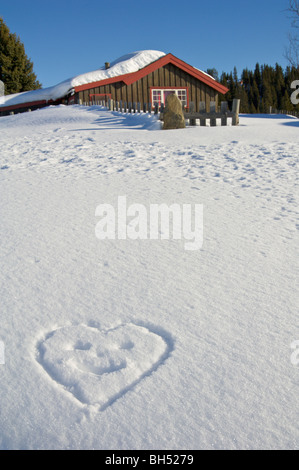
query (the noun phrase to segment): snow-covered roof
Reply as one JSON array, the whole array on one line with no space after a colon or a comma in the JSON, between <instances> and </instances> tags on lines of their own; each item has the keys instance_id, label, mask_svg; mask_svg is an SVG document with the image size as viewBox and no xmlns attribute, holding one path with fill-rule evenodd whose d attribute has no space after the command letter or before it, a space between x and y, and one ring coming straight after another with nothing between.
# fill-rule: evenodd
<instances>
[{"instance_id":1,"label":"snow-covered roof","mask_svg":"<svg viewBox=\"0 0 299 470\"><path fill-rule=\"evenodd\" d=\"M37 101L50 100L56 100L64 96L75 87L130 73L136 72L162 57L166 55L164 52L153 50L145 50L135 52L125 55L110 63L110 68L106 70L104 66L97 70L83 74L77 76L66 80L54 86L42 89L0 97L0 106L10 106Z\"/></svg>"}]
</instances>

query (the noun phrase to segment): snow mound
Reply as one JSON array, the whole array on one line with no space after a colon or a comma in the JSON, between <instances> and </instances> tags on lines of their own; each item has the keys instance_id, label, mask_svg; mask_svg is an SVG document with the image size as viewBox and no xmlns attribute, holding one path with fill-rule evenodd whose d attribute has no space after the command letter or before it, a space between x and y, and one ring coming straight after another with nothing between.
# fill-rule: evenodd
<instances>
[{"instance_id":1,"label":"snow mound","mask_svg":"<svg viewBox=\"0 0 299 470\"><path fill-rule=\"evenodd\" d=\"M71 83L72 87L78 86L126 74L136 72L141 69L165 55L164 52L149 50L145 50L143 51L139 51L128 54L121 57L110 64L110 68L106 70L104 66L101 69L88 73L80 75L72 79Z\"/></svg>"},{"instance_id":2,"label":"snow mound","mask_svg":"<svg viewBox=\"0 0 299 470\"><path fill-rule=\"evenodd\" d=\"M110 68L106 70L105 66L97 70L82 74L64 81L54 86L43 89L10 95L5 96L0 98L0 107L21 104L35 101L52 100L56 100L64 96L75 87L78 86L130 73L136 72L165 55L164 52L152 50L145 50L135 52L125 55L114 61L110 64Z\"/></svg>"}]
</instances>

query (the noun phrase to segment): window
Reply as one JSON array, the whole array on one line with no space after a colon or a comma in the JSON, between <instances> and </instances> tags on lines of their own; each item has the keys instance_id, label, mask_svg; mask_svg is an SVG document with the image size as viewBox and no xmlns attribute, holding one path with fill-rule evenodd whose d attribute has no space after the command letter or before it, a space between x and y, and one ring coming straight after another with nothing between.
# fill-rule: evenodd
<instances>
[{"instance_id":1,"label":"window","mask_svg":"<svg viewBox=\"0 0 299 470\"><path fill-rule=\"evenodd\" d=\"M166 99L169 94L176 94L181 101L184 106L187 107L188 102L187 95L187 88L152 88L151 92L152 100L152 106L155 106L157 103L160 108L161 104L166 104Z\"/></svg>"},{"instance_id":2,"label":"window","mask_svg":"<svg viewBox=\"0 0 299 470\"><path fill-rule=\"evenodd\" d=\"M162 90L152 90L152 104L154 107L157 103L160 108L162 95Z\"/></svg>"}]
</instances>

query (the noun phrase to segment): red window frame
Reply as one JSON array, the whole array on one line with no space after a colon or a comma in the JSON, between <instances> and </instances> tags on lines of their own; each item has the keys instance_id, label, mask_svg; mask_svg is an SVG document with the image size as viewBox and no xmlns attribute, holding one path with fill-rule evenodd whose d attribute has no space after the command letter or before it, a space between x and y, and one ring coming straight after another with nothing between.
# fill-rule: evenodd
<instances>
[{"instance_id":1,"label":"red window frame","mask_svg":"<svg viewBox=\"0 0 299 470\"><path fill-rule=\"evenodd\" d=\"M150 93L152 109L154 106L152 100L152 91L155 90L185 90L186 92L186 98L187 100L186 107L189 108L189 87L179 86L154 86L150 87ZM163 104L165 104L164 102Z\"/></svg>"}]
</instances>

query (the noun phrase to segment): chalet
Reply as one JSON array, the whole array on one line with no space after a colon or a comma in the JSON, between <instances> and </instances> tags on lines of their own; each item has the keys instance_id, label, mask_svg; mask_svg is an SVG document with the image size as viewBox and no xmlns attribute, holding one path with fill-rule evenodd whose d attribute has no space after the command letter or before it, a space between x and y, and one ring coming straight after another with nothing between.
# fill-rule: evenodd
<instances>
[{"instance_id":1,"label":"chalet","mask_svg":"<svg viewBox=\"0 0 299 470\"><path fill-rule=\"evenodd\" d=\"M218 94L224 94L229 90L206 73L188 64L170 53L166 54L158 51L140 51L122 57L111 64L107 62L101 69L78 76L53 87L2 97L0 101L0 115L22 112L56 104L74 104L95 103L101 100L110 99L117 101L146 104L152 106L164 104L169 93L175 93L187 109L191 101L195 103L195 111L199 111L199 102L205 102L207 113L210 109L210 101L218 103Z\"/></svg>"}]
</instances>

